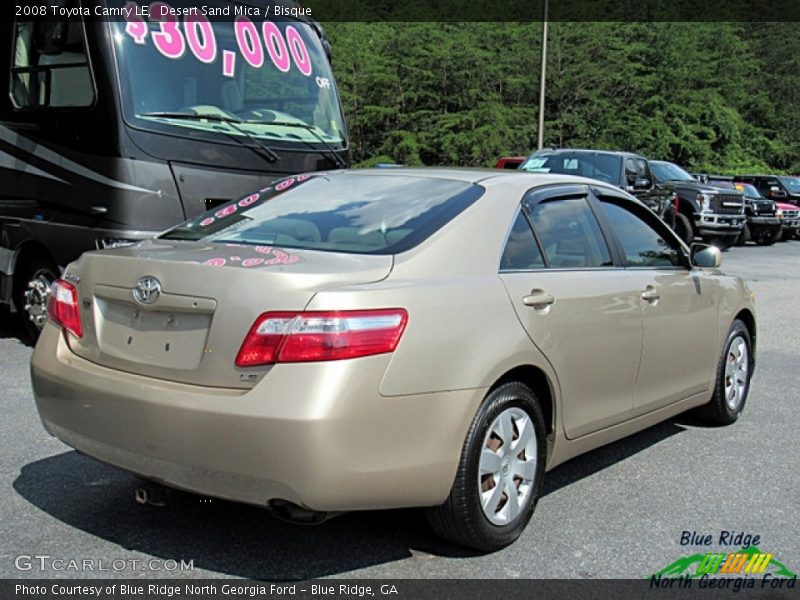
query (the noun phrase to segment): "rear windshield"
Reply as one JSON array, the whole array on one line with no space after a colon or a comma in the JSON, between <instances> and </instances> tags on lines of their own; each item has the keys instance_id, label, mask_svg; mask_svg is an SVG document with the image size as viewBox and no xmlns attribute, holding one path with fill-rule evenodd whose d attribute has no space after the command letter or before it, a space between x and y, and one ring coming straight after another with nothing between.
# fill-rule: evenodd
<instances>
[{"instance_id":1,"label":"rear windshield","mask_svg":"<svg viewBox=\"0 0 800 600\"><path fill-rule=\"evenodd\" d=\"M618 181L621 170L621 157L613 154L586 152L561 152L551 154L537 153L530 157L519 169L535 173L554 173L581 176L613 183Z\"/></svg>"},{"instance_id":2,"label":"rear windshield","mask_svg":"<svg viewBox=\"0 0 800 600\"><path fill-rule=\"evenodd\" d=\"M373 176L343 174L330 176L304 175L284 179L259 192L208 212L172 229L161 236L165 239L277 246L291 248L363 254L394 254L408 250L426 239L478 199L485 189L475 184L451 180L397 175Z\"/></svg>"}]
</instances>

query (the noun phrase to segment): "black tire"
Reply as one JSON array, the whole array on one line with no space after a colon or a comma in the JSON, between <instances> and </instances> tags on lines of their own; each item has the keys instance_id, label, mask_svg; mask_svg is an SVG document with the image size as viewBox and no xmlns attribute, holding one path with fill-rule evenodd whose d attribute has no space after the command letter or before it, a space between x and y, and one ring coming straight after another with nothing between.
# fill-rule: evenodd
<instances>
[{"instance_id":1,"label":"black tire","mask_svg":"<svg viewBox=\"0 0 800 600\"><path fill-rule=\"evenodd\" d=\"M29 291L29 283L35 279L39 280L49 288L50 284L58 278L59 269L54 263L46 258L38 256L24 257L22 262L17 264L14 275L13 299L17 312L17 316L20 321L26 341L35 344L46 319L46 312L43 319L38 319L38 324L31 319L31 313L26 307L28 300L25 293Z\"/></svg>"},{"instance_id":2,"label":"black tire","mask_svg":"<svg viewBox=\"0 0 800 600\"><path fill-rule=\"evenodd\" d=\"M692 244L694 240L695 234L693 225L689 217L682 213L677 213L675 216L675 222L674 229L678 237L688 245Z\"/></svg>"},{"instance_id":3,"label":"black tire","mask_svg":"<svg viewBox=\"0 0 800 600\"><path fill-rule=\"evenodd\" d=\"M778 241L788 241L794 239L795 235L795 232L791 230L787 229L782 231L781 235L778 239Z\"/></svg>"},{"instance_id":4,"label":"black tire","mask_svg":"<svg viewBox=\"0 0 800 600\"><path fill-rule=\"evenodd\" d=\"M741 320L735 320L732 325L719 360L712 398L706 408L706 418L714 424L727 425L734 423L739 417L745 406L750 387L753 363L752 354L752 347L750 333L746 325ZM728 402L726 396L726 384L729 378L726 374L726 368L731 358L736 356L734 345L738 340L742 341L747 351L747 368L743 387L732 407Z\"/></svg>"},{"instance_id":5,"label":"black tire","mask_svg":"<svg viewBox=\"0 0 800 600\"><path fill-rule=\"evenodd\" d=\"M738 246L745 246L746 242L752 239L750 233L749 226L745 223L741 233L736 240L735 245ZM755 240L758 245L760 238L756 238Z\"/></svg>"},{"instance_id":6,"label":"black tire","mask_svg":"<svg viewBox=\"0 0 800 600\"><path fill-rule=\"evenodd\" d=\"M448 499L440 506L426 510L427 518L434 532L441 538L449 542L481 551L495 551L515 541L528 524L536 505L543 477L546 458L546 428L540 404L531 389L519 382L511 381L498 386L487 395L471 425L464 443L455 479ZM491 522L482 508L478 480L487 481L479 475L480 458L489 429L497 417L509 409L519 409L526 415L533 426L536 448L535 474L517 516L507 524L498 525ZM514 482L518 490L521 484ZM519 435L518 429L514 429L515 434ZM504 491L503 497L508 498Z\"/></svg>"},{"instance_id":7,"label":"black tire","mask_svg":"<svg viewBox=\"0 0 800 600\"><path fill-rule=\"evenodd\" d=\"M761 233L755 241L756 244L760 246L769 246L774 245L780 235L780 231L776 236L775 232L766 231Z\"/></svg>"}]
</instances>

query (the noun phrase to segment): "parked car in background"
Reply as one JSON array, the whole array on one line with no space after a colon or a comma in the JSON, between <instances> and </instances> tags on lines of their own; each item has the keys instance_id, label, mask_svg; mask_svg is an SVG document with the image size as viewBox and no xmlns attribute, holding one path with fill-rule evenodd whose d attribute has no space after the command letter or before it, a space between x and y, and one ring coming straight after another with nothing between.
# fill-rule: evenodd
<instances>
[{"instance_id":1,"label":"parked car in background","mask_svg":"<svg viewBox=\"0 0 800 600\"><path fill-rule=\"evenodd\" d=\"M746 222L741 235L737 241L737 245L743 245L748 241L752 241L758 245L772 245L781 238L783 229L775 201L764 198L752 184L734 182L733 187L744 194L745 204Z\"/></svg>"},{"instance_id":2,"label":"parked car in background","mask_svg":"<svg viewBox=\"0 0 800 600\"><path fill-rule=\"evenodd\" d=\"M743 245L750 239L759 245L770 245L781 239L782 231L782 226L777 214L777 208L774 202L761 196L757 189L751 184L736 181L733 176L710 174L698 174L694 176L704 183L718 188L743 192L745 201L745 212L747 219L741 235L736 241L736 245ZM749 189L745 193L745 185Z\"/></svg>"},{"instance_id":3,"label":"parked car in background","mask_svg":"<svg viewBox=\"0 0 800 600\"><path fill-rule=\"evenodd\" d=\"M698 235L705 241L725 248L734 244L741 234L746 220L743 194L735 190L725 190L703 183L679 166L670 162L653 160L651 164L656 183L672 185L678 197L678 205L675 230L686 243L690 243Z\"/></svg>"},{"instance_id":4,"label":"parked car in background","mask_svg":"<svg viewBox=\"0 0 800 600\"><path fill-rule=\"evenodd\" d=\"M288 174L346 166L349 160L348 139L337 87L330 64L330 46L322 28L313 21L278 20L262 40L252 32L261 27L243 15L234 20L169 16L169 29L155 11L171 9L170 3L127 2L125 10L151 10L129 20L88 17L0 18L0 66L5 74L5 91L0 96L0 300L21 320L26 336L34 342L47 317L46 304L50 286L67 264L85 251L128 244L157 235L176 224ZM101 9L104 2L53 2L52 10L77 12ZM231 10L227 0L208 0L202 8ZM252 0L249 7L269 12L275 0ZM33 8L32 15L47 10L45 3Z\"/></svg>"},{"instance_id":5,"label":"parked car in background","mask_svg":"<svg viewBox=\"0 0 800 600\"><path fill-rule=\"evenodd\" d=\"M777 202L776 205L781 218L782 228L781 240L785 241L793 239L800 239L800 207L792 204Z\"/></svg>"},{"instance_id":6,"label":"parked car in background","mask_svg":"<svg viewBox=\"0 0 800 600\"><path fill-rule=\"evenodd\" d=\"M800 177L794 176L758 175L744 175L734 177L735 182L750 183L754 185L764 197L771 199L777 202L783 202L800 206Z\"/></svg>"},{"instance_id":7,"label":"parked car in background","mask_svg":"<svg viewBox=\"0 0 800 600\"><path fill-rule=\"evenodd\" d=\"M675 206L678 200L671 185L658 185L652 174L648 159L634 153L583 149L544 149L535 152L520 165L519 169L530 173L553 173L586 177L614 185L632 194L666 222L671 228L675 228Z\"/></svg>"},{"instance_id":8,"label":"parked car in background","mask_svg":"<svg viewBox=\"0 0 800 600\"><path fill-rule=\"evenodd\" d=\"M721 253L710 246L687 247L646 206L611 184L567 175L540 175L470 170L374 169L289 177L135 246L86 253L55 283L47 321L31 360L33 391L45 429L86 455L173 487L270 508L293 518L315 521L339 511L424 506L435 531L449 541L489 551L514 542L531 518L546 469L699 405L719 425L735 422L745 406L755 362L756 326L753 297L741 279L719 272Z\"/></svg>"},{"instance_id":9,"label":"parked car in background","mask_svg":"<svg viewBox=\"0 0 800 600\"><path fill-rule=\"evenodd\" d=\"M504 157L501 157L497 162L495 166L496 169L518 169L521 164L524 163L527 157L523 156L508 156Z\"/></svg>"}]
</instances>

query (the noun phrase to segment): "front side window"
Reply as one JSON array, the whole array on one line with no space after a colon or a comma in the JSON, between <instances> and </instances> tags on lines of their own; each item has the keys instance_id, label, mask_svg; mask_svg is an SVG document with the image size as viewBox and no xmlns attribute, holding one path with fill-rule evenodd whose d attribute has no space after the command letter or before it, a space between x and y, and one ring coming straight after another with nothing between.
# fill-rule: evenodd
<instances>
[{"instance_id":1,"label":"front side window","mask_svg":"<svg viewBox=\"0 0 800 600\"><path fill-rule=\"evenodd\" d=\"M612 266L613 264L607 245L598 223L585 198L545 201L536 205L531 214L532 224L537 234L549 266L555 268L592 268Z\"/></svg>"},{"instance_id":2,"label":"front side window","mask_svg":"<svg viewBox=\"0 0 800 600\"><path fill-rule=\"evenodd\" d=\"M202 12L173 15L169 2L148 2L140 0L127 5L147 12L147 16L133 16L127 21L110 23L123 94L123 105L126 121L137 127L173 134L217 140L232 136L256 137L272 146L300 146L307 149L310 144L344 145L346 133L336 85L327 56L317 33L310 24L300 21L270 19L261 7L260 16L239 16L235 20L207 17ZM202 10L253 10L250 5L235 1L209 0Z\"/></svg>"},{"instance_id":3,"label":"front side window","mask_svg":"<svg viewBox=\"0 0 800 600\"><path fill-rule=\"evenodd\" d=\"M240 244L361 254L393 254L403 252L419 244L445 225L478 199L485 192L483 187L461 181L403 176L363 176L344 173L327 177L302 175L281 180L260 192L205 213L163 234L164 239Z\"/></svg>"},{"instance_id":4,"label":"front side window","mask_svg":"<svg viewBox=\"0 0 800 600\"><path fill-rule=\"evenodd\" d=\"M73 21L65 22L38 20L15 23L15 31L13 65L11 72L11 95L16 108L58 108L87 107L93 104L95 96L85 45L82 22Z\"/></svg>"},{"instance_id":5,"label":"front side window","mask_svg":"<svg viewBox=\"0 0 800 600\"><path fill-rule=\"evenodd\" d=\"M617 204L604 200L602 204L605 215L620 241L628 266L635 267L676 267L682 264L680 250L670 242L650 225L627 209Z\"/></svg>"}]
</instances>

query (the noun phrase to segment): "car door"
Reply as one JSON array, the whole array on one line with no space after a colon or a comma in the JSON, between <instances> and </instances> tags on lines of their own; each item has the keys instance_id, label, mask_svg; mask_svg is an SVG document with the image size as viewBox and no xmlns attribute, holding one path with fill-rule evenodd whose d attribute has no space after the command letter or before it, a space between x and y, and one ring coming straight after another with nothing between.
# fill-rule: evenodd
<instances>
[{"instance_id":1,"label":"car door","mask_svg":"<svg viewBox=\"0 0 800 600\"><path fill-rule=\"evenodd\" d=\"M625 261L626 269L635 282L644 316L643 349L634 395L634 416L643 414L698 393L710 393L711 376L718 357L718 298L720 289L714 275L691 269L684 248L666 226L649 211L627 199L601 195L600 202L604 219Z\"/></svg>"},{"instance_id":2,"label":"car door","mask_svg":"<svg viewBox=\"0 0 800 600\"><path fill-rule=\"evenodd\" d=\"M543 191L537 191L525 198L511 230L501 259L500 274L517 315L532 340L549 360L557 375L562 399L562 419L567 437L575 438L623 421L630 416L633 406L633 394L642 346L642 311L638 288L623 268L618 267L589 202L590 192L586 186L556 186Z\"/></svg>"}]
</instances>

